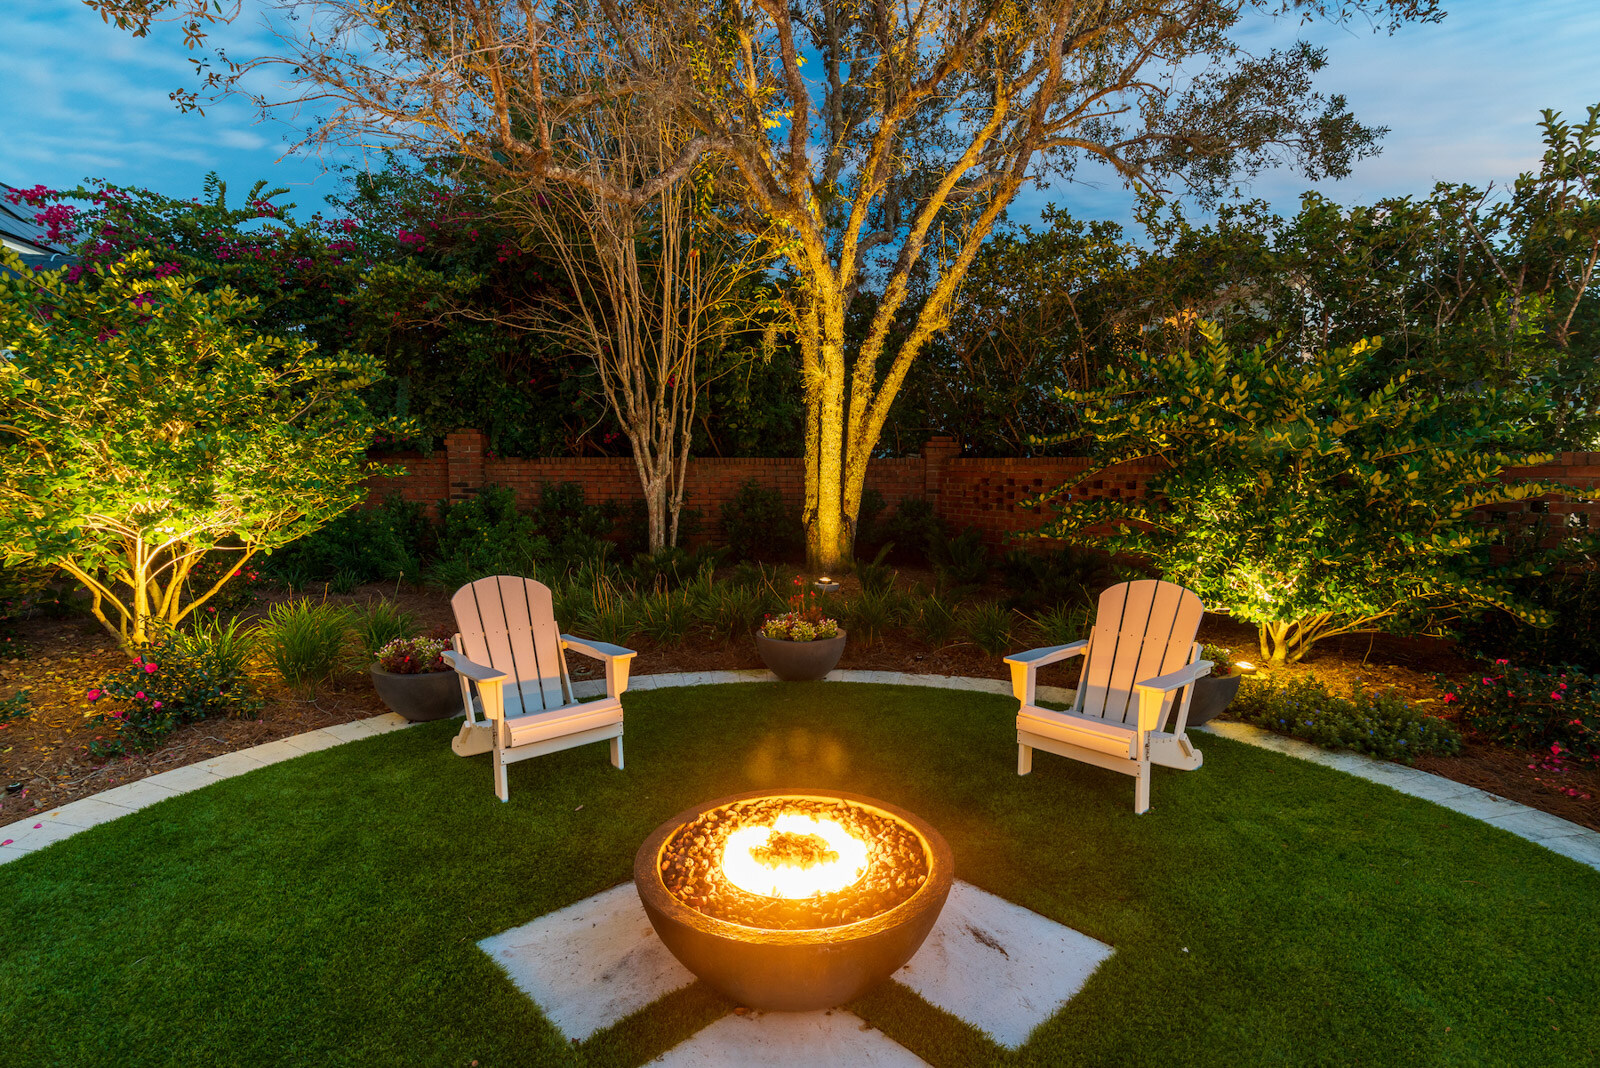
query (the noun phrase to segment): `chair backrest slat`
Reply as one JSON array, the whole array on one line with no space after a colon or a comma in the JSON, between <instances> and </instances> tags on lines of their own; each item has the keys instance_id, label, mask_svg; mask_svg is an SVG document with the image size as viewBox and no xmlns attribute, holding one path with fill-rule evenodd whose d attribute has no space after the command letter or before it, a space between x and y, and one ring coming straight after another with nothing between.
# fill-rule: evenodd
<instances>
[{"instance_id":1,"label":"chair backrest slat","mask_svg":"<svg viewBox=\"0 0 1600 1068\"><path fill-rule=\"evenodd\" d=\"M1138 705L1133 688L1138 681L1158 676L1188 663L1204 607L1194 593L1174 584L1152 580L1142 580L1110 587L1102 593L1079 688L1078 712L1125 725L1137 719ZM1163 718L1172 700L1169 694L1162 710Z\"/></svg>"},{"instance_id":2,"label":"chair backrest slat","mask_svg":"<svg viewBox=\"0 0 1600 1068\"><path fill-rule=\"evenodd\" d=\"M507 715L517 715L555 709L567 704L570 690L549 588L538 582L514 576L490 576L460 588L451 600L466 657L506 673L520 685L506 690Z\"/></svg>"}]
</instances>

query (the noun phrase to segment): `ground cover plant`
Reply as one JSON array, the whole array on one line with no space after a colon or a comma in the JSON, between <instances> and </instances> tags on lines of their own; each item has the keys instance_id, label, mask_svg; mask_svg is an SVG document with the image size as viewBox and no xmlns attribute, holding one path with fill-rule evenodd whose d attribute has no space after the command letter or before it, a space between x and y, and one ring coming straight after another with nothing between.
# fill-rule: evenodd
<instances>
[{"instance_id":1,"label":"ground cover plant","mask_svg":"<svg viewBox=\"0 0 1600 1068\"><path fill-rule=\"evenodd\" d=\"M432 724L302 757L162 803L0 868L0 1032L17 1063L150 1064L214 1060L220 1051L242 1063L564 1065L641 1065L732 1008L695 984L577 1045L563 1039L474 943L629 879L635 848L658 823L691 804L740 790L795 785L842 788L893 801L929 819L952 844L959 877L1110 944L1116 950L1085 988L1015 1055L893 985L848 1007L932 1064L1573 1064L1586 1062L1600 1038L1588 995L1600 963L1600 922L1588 906L1600 892L1600 875L1487 825L1335 771L1219 739L1207 739L1201 772L1158 772L1152 813L1134 817L1126 778L1067 760L1040 759L1028 778L1014 775L1013 702L995 695L838 684L755 685L629 693L629 769L618 773L593 746L514 766L510 805L494 800L485 761L457 759L447 748L454 724ZM475 887L468 905L448 907L465 879Z\"/></svg>"},{"instance_id":2,"label":"ground cover plant","mask_svg":"<svg viewBox=\"0 0 1600 1068\"><path fill-rule=\"evenodd\" d=\"M1326 748L1350 750L1409 764L1416 756L1452 754L1460 750L1460 738L1455 729L1439 717L1428 715L1393 692L1355 689L1346 697L1337 696L1313 676L1307 676L1278 684L1270 680L1248 680L1228 710L1229 715L1276 732L1302 738Z\"/></svg>"}]
</instances>

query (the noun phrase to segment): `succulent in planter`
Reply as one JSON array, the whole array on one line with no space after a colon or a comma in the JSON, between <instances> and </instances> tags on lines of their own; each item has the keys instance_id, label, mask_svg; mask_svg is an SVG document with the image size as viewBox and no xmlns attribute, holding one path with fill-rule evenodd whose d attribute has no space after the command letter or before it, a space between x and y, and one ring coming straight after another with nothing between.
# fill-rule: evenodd
<instances>
[{"instance_id":1,"label":"succulent in planter","mask_svg":"<svg viewBox=\"0 0 1600 1068\"><path fill-rule=\"evenodd\" d=\"M795 576L796 592L789 599L790 611L766 618L756 637L758 652L769 669L783 681L809 681L822 678L836 665L843 651L846 634L835 619L823 615L814 590L808 589L800 576Z\"/></svg>"},{"instance_id":2,"label":"succulent in planter","mask_svg":"<svg viewBox=\"0 0 1600 1068\"><path fill-rule=\"evenodd\" d=\"M446 640L423 637L393 639L380 649L370 671L378 695L391 710L414 722L443 718L462 712L462 693L459 679L440 654L450 646Z\"/></svg>"},{"instance_id":3,"label":"succulent in planter","mask_svg":"<svg viewBox=\"0 0 1600 1068\"><path fill-rule=\"evenodd\" d=\"M388 673L408 675L432 673L451 670L442 657L442 652L450 647L447 641L421 637L394 639L383 646L377 653L377 666Z\"/></svg>"},{"instance_id":4,"label":"succulent in planter","mask_svg":"<svg viewBox=\"0 0 1600 1068\"><path fill-rule=\"evenodd\" d=\"M762 635L770 639L797 642L807 642L830 639L838 636L840 629L836 620L827 617L809 618L802 613L789 612L765 620L761 629Z\"/></svg>"}]
</instances>

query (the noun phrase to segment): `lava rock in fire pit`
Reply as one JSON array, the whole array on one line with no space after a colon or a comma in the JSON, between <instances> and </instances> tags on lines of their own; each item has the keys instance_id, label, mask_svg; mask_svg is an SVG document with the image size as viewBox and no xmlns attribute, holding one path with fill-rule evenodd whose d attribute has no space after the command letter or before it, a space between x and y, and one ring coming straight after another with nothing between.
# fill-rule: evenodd
<instances>
[{"instance_id":1,"label":"lava rock in fire pit","mask_svg":"<svg viewBox=\"0 0 1600 1068\"><path fill-rule=\"evenodd\" d=\"M954 873L949 847L935 829L912 814L873 799L845 794L799 792L730 796L687 810L661 826L639 847L633 878L649 920L667 948L690 970L736 1004L771 1011L809 1011L843 1004L888 978L916 952L935 923L949 893Z\"/></svg>"},{"instance_id":2,"label":"lava rock in fire pit","mask_svg":"<svg viewBox=\"0 0 1600 1068\"><path fill-rule=\"evenodd\" d=\"M665 887L684 904L708 916L745 926L782 930L810 929L846 925L886 911L911 897L928 877L928 863L920 837L899 821L843 801L777 797L735 803L706 812L673 835L661 855L660 872ZM753 893L732 883L721 864L730 834L741 828L771 826L783 815L833 821L867 846L867 865L861 877L841 890L798 899ZM827 847L821 837L775 830L763 846L751 853L760 860L763 849L771 860L798 847L807 838ZM811 867L821 858L813 855L811 864L796 863L794 867Z\"/></svg>"}]
</instances>

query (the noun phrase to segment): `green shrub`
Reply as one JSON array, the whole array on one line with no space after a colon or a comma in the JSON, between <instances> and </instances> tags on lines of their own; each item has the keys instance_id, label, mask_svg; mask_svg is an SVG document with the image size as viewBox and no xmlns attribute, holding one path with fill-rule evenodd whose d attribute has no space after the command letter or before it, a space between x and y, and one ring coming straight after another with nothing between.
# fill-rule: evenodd
<instances>
[{"instance_id":1,"label":"green shrub","mask_svg":"<svg viewBox=\"0 0 1600 1068\"><path fill-rule=\"evenodd\" d=\"M988 656L999 656L1014 651L1013 629L1015 616L1010 610L993 601L983 601L970 606L962 611L959 616L960 625L969 640Z\"/></svg>"},{"instance_id":2,"label":"green shrub","mask_svg":"<svg viewBox=\"0 0 1600 1068\"><path fill-rule=\"evenodd\" d=\"M535 554L544 575L555 577L585 565L606 560L615 547L608 539L615 527L619 510L615 503L587 504L584 487L576 482L546 483L541 489L539 501L531 514L533 529L544 542Z\"/></svg>"},{"instance_id":3,"label":"green shrub","mask_svg":"<svg viewBox=\"0 0 1600 1068\"><path fill-rule=\"evenodd\" d=\"M378 652L392 641L415 636L417 629L415 617L389 601L380 600L367 605L355 612L354 623L355 635L361 651L367 659L376 659Z\"/></svg>"},{"instance_id":4,"label":"green shrub","mask_svg":"<svg viewBox=\"0 0 1600 1068\"><path fill-rule=\"evenodd\" d=\"M725 551L708 545L691 551L676 547L666 547L654 554L644 553L635 555L627 572L633 583L640 589L676 589L696 581L702 574L714 571Z\"/></svg>"},{"instance_id":5,"label":"green shrub","mask_svg":"<svg viewBox=\"0 0 1600 1068\"><path fill-rule=\"evenodd\" d=\"M537 564L552 555L548 539L538 537L534 519L517 511L514 490L491 485L474 497L458 503L441 505L438 532L438 560L431 570L432 579L449 591L480 578L501 573L535 578L544 574L560 575L560 571L537 572Z\"/></svg>"},{"instance_id":6,"label":"green shrub","mask_svg":"<svg viewBox=\"0 0 1600 1068\"><path fill-rule=\"evenodd\" d=\"M1108 556L1095 550L1073 546L1067 546L1053 552L1041 553L1013 550L1004 555L1000 567L1002 579L1010 594L1007 604L1021 612L1030 613L1060 605L1092 605L1103 590L1117 581L1118 575Z\"/></svg>"},{"instance_id":7,"label":"green shrub","mask_svg":"<svg viewBox=\"0 0 1600 1068\"><path fill-rule=\"evenodd\" d=\"M634 634L636 617L627 591L605 578L597 576L591 583L587 598L570 600L567 605L575 610L575 620L582 636L614 644L625 644Z\"/></svg>"},{"instance_id":8,"label":"green shrub","mask_svg":"<svg viewBox=\"0 0 1600 1068\"><path fill-rule=\"evenodd\" d=\"M916 601L909 614L911 629L917 640L930 647L937 648L948 644L958 630L958 621L955 613L947 602L937 596L926 596Z\"/></svg>"},{"instance_id":9,"label":"green shrub","mask_svg":"<svg viewBox=\"0 0 1600 1068\"><path fill-rule=\"evenodd\" d=\"M657 591L638 597L633 606L633 630L660 645L681 645L700 615L700 604L694 586L686 589Z\"/></svg>"},{"instance_id":10,"label":"green shrub","mask_svg":"<svg viewBox=\"0 0 1600 1068\"><path fill-rule=\"evenodd\" d=\"M1435 679L1444 691L1443 701L1458 708L1464 720L1473 728L1497 742L1521 748L1549 750L1600 761L1600 679L1569 668L1533 669L1518 667L1501 658L1484 674L1456 682L1441 675Z\"/></svg>"},{"instance_id":11,"label":"green shrub","mask_svg":"<svg viewBox=\"0 0 1600 1068\"><path fill-rule=\"evenodd\" d=\"M272 606L257 632L267 659L287 683L303 693L313 692L317 684L330 678L346 663L351 632L355 625L354 614L347 608L324 604L314 605L303 599Z\"/></svg>"},{"instance_id":12,"label":"green shrub","mask_svg":"<svg viewBox=\"0 0 1600 1068\"><path fill-rule=\"evenodd\" d=\"M863 492L858 508L854 544L858 552L875 551L885 543L884 530L880 518L886 506L886 502L881 492L874 488L866 488Z\"/></svg>"},{"instance_id":13,"label":"green shrub","mask_svg":"<svg viewBox=\"0 0 1600 1068\"><path fill-rule=\"evenodd\" d=\"M318 530L274 552L261 567L266 574L293 589L323 583L353 589L367 583L399 579L402 574L417 578L421 572L420 557L433 536L420 506L393 495L377 508L354 508L339 515Z\"/></svg>"},{"instance_id":14,"label":"green shrub","mask_svg":"<svg viewBox=\"0 0 1600 1068\"><path fill-rule=\"evenodd\" d=\"M932 562L939 581L946 589L978 588L987 580L990 566L990 556L978 528L968 528L954 538L939 536L933 541Z\"/></svg>"},{"instance_id":15,"label":"green shrub","mask_svg":"<svg viewBox=\"0 0 1600 1068\"><path fill-rule=\"evenodd\" d=\"M699 622L715 637L724 640L738 640L754 633L764 614L776 607L775 600L762 588L727 582L712 584L700 608Z\"/></svg>"},{"instance_id":16,"label":"green shrub","mask_svg":"<svg viewBox=\"0 0 1600 1068\"><path fill-rule=\"evenodd\" d=\"M1038 631L1043 645L1048 646L1066 645L1085 638L1090 628L1090 610L1083 605L1059 604L1029 618Z\"/></svg>"},{"instance_id":17,"label":"green shrub","mask_svg":"<svg viewBox=\"0 0 1600 1068\"><path fill-rule=\"evenodd\" d=\"M863 591L878 594L885 593L893 587L898 573L883 561L893 549L894 543L890 542L883 545L871 561L858 561L856 568L856 575Z\"/></svg>"},{"instance_id":18,"label":"green shrub","mask_svg":"<svg viewBox=\"0 0 1600 1068\"><path fill-rule=\"evenodd\" d=\"M944 539L944 526L937 517L932 503L923 497L908 497L901 501L892 515L880 525L875 525L874 536L881 541L892 541L897 548L891 558L903 563L926 564L930 562L935 545Z\"/></svg>"},{"instance_id":19,"label":"green shrub","mask_svg":"<svg viewBox=\"0 0 1600 1068\"><path fill-rule=\"evenodd\" d=\"M186 653L196 659L207 659L223 677L243 677L256 650L255 633L237 615L225 623L214 617L197 621L188 633L179 640Z\"/></svg>"},{"instance_id":20,"label":"green shrub","mask_svg":"<svg viewBox=\"0 0 1600 1068\"><path fill-rule=\"evenodd\" d=\"M842 622L854 640L864 647L873 645L886 633L901 623L905 613L905 598L891 589L884 589L877 591L864 591L845 603Z\"/></svg>"},{"instance_id":21,"label":"green shrub","mask_svg":"<svg viewBox=\"0 0 1600 1068\"><path fill-rule=\"evenodd\" d=\"M750 561L773 561L785 559L803 543L803 534L798 515L784 500L781 493L753 479L744 483L730 500L723 504L720 511L724 536L734 559Z\"/></svg>"},{"instance_id":22,"label":"green shrub","mask_svg":"<svg viewBox=\"0 0 1600 1068\"><path fill-rule=\"evenodd\" d=\"M1548 613L1549 627L1535 627L1500 609L1491 609L1457 625L1456 631L1463 645L1487 659L1503 657L1534 663L1575 665L1591 673L1600 672L1600 569L1591 556L1584 567L1569 574L1549 574L1517 581L1513 587L1520 598ZM1538 524L1524 539L1534 544L1519 556L1536 559L1543 551L1544 524Z\"/></svg>"},{"instance_id":23,"label":"green shrub","mask_svg":"<svg viewBox=\"0 0 1600 1068\"><path fill-rule=\"evenodd\" d=\"M1447 755L1460 751L1460 735L1442 719L1420 712L1392 691L1366 691L1354 687L1349 698L1334 696L1319 680L1307 675L1279 686L1268 680L1247 679L1229 710L1231 715L1268 730L1301 738L1326 748L1351 750L1409 764L1416 755Z\"/></svg>"},{"instance_id":24,"label":"green shrub","mask_svg":"<svg viewBox=\"0 0 1600 1068\"><path fill-rule=\"evenodd\" d=\"M97 707L90 719L93 727L110 735L91 742L90 754L98 759L155 747L179 725L217 716L256 717L263 705L243 668L248 655L237 620L221 630L221 635L198 638L170 633L142 646L129 666L110 676L87 694Z\"/></svg>"},{"instance_id":25,"label":"green shrub","mask_svg":"<svg viewBox=\"0 0 1600 1068\"><path fill-rule=\"evenodd\" d=\"M649 555L649 539L648 510L643 499L632 499L624 506L616 510L615 530L618 536L617 548L623 559L631 559L641 554ZM686 547L691 540L702 532L704 517L702 511L685 506L680 511L677 543L678 547ZM686 493L685 502L689 499Z\"/></svg>"}]
</instances>

